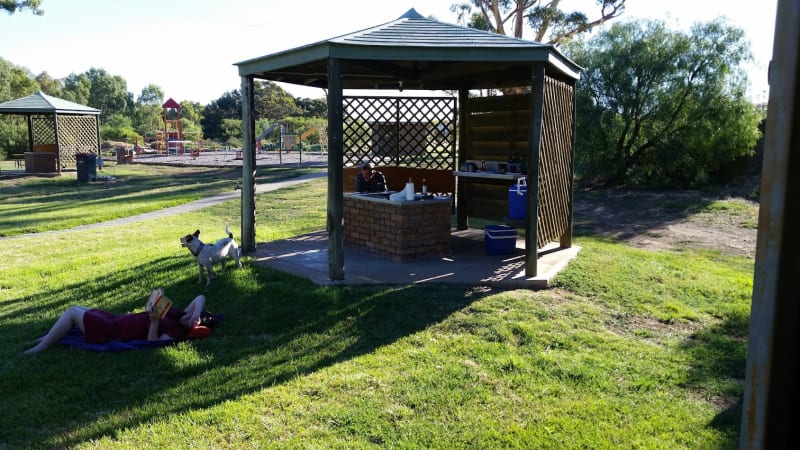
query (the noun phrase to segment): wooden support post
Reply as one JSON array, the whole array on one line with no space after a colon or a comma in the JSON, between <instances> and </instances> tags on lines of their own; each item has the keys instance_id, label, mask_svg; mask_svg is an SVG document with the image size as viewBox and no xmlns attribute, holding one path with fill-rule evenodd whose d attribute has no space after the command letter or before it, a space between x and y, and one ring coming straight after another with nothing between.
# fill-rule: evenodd
<instances>
[{"instance_id":1,"label":"wooden support post","mask_svg":"<svg viewBox=\"0 0 800 450\"><path fill-rule=\"evenodd\" d=\"M335 281L344 280L344 274L343 185L343 94L341 61L332 57L328 62L328 125L329 141L328 164L327 227L329 235L329 279Z\"/></svg>"},{"instance_id":2,"label":"wooden support post","mask_svg":"<svg viewBox=\"0 0 800 450\"><path fill-rule=\"evenodd\" d=\"M58 114L54 112L54 127L56 150L56 172L61 173L62 164L62 160L61 153L62 153L60 137L60 131L58 121Z\"/></svg>"},{"instance_id":3,"label":"wooden support post","mask_svg":"<svg viewBox=\"0 0 800 450\"><path fill-rule=\"evenodd\" d=\"M460 170L461 164L465 161L464 156L465 151L464 147L466 133L467 119L469 115L468 100L468 89L461 88L458 92L458 113L459 117L458 124L458 140L456 148L455 170ZM456 222L456 230L464 230L468 228L468 219L466 211L466 202L464 198L464 190L465 183L463 177L457 177L455 196Z\"/></svg>"},{"instance_id":4,"label":"wooden support post","mask_svg":"<svg viewBox=\"0 0 800 450\"><path fill-rule=\"evenodd\" d=\"M800 320L800 285L797 280L800 269L800 180L797 174L800 163L800 46L800 9L797 1L778 0L773 54L769 72L770 89L761 182L757 248L756 253L739 449L773 449L796 448L798 442L796 412L800 394L798 386L800 351L800 330L797 325Z\"/></svg>"},{"instance_id":5,"label":"wooden support post","mask_svg":"<svg viewBox=\"0 0 800 450\"><path fill-rule=\"evenodd\" d=\"M242 118L243 138L242 176L241 193L242 222L241 227L241 247L244 253L254 253L256 249L255 234L255 172L256 168L255 159L255 119L254 96L254 81L252 76L241 77Z\"/></svg>"}]
</instances>

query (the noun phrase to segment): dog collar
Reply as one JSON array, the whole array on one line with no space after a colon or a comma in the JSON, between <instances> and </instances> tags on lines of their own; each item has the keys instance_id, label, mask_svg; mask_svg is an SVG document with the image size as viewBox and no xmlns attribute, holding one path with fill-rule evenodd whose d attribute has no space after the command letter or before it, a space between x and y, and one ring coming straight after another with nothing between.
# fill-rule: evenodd
<instances>
[{"instance_id":1,"label":"dog collar","mask_svg":"<svg viewBox=\"0 0 800 450\"><path fill-rule=\"evenodd\" d=\"M195 257L199 256L200 252L201 252L205 245L205 244L200 243L202 244L197 248L196 252L192 252L192 253Z\"/></svg>"}]
</instances>

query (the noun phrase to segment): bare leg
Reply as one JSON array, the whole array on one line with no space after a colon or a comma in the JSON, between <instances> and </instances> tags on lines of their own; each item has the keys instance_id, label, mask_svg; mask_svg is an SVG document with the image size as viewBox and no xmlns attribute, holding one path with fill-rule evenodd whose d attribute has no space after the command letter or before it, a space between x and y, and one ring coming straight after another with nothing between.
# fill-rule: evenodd
<instances>
[{"instance_id":1,"label":"bare leg","mask_svg":"<svg viewBox=\"0 0 800 450\"><path fill-rule=\"evenodd\" d=\"M73 327L77 326L84 332L84 327L83 320L84 314L89 308L78 306L72 306L65 311L59 318L44 337L39 341L37 345L25 351L26 354L39 352L48 348L71 331Z\"/></svg>"}]
</instances>

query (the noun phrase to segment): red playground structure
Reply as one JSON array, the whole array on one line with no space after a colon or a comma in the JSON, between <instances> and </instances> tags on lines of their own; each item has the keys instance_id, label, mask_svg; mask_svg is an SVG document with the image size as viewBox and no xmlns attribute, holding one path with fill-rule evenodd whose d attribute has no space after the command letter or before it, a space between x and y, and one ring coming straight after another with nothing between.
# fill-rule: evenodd
<instances>
[{"instance_id":1,"label":"red playground structure","mask_svg":"<svg viewBox=\"0 0 800 450\"><path fill-rule=\"evenodd\" d=\"M181 105L170 97L162 106L162 116L164 127L158 134L157 147L159 154L163 151L168 155L183 155L185 150L183 137L181 117Z\"/></svg>"}]
</instances>

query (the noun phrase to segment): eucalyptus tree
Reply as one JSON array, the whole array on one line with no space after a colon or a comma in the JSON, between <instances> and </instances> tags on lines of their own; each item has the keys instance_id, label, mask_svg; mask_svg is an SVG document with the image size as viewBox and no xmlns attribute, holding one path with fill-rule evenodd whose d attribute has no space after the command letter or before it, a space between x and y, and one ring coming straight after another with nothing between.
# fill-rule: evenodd
<instances>
[{"instance_id":1,"label":"eucalyptus tree","mask_svg":"<svg viewBox=\"0 0 800 450\"><path fill-rule=\"evenodd\" d=\"M663 22L643 20L618 23L588 40L574 43L566 50L575 61L585 68L577 87L576 171L583 181L612 185L624 184L696 185L705 183L729 171L737 160L751 155L758 136L759 110L747 97L748 80L741 65L752 57L743 30L729 25L722 18L710 22L695 24L689 33L669 30Z\"/></svg>"},{"instance_id":2,"label":"eucalyptus tree","mask_svg":"<svg viewBox=\"0 0 800 450\"><path fill-rule=\"evenodd\" d=\"M86 73L78 74L72 73L63 79L63 95L64 99L77 103L85 105L88 104L91 87L91 81Z\"/></svg>"},{"instance_id":3,"label":"eucalyptus tree","mask_svg":"<svg viewBox=\"0 0 800 450\"><path fill-rule=\"evenodd\" d=\"M35 15L41 16L45 13L40 7L42 0L25 0L21 1L9 0L0 0L0 10L5 10L10 15L18 11L26 9L30 10Z\"/></svg>"},{"instance_id":4,"label":"eucalyptus tree","mask_svg":"<svg viewBox=\"0 0 800 450\"><path fill-rule=\"evenodd\" d=\"M223 127L223 120L241 120L241 93L237 90L226 92L219 98L205 106L202 115L201 123L204 137L210 139L224 140L225 136L225 129Z\"/></svg>"},{"instance_id":5,"label":"eucalyptus tree","mask_svg":"<svg viewBox=\"0 0 800 450\"><path fill-rule=\"evenodd\" d=\"M25 68L14 64L0 57L0 103L34 94L39 89L39 85L33 78L30 72Z\"/></svg>"},{"instance_id":6,"label":"eucalyptus tree","mask_svg":"<svg viewBox=\"0 0 800 450\"><path fill-rule=\"evenodd\" d=\"M34 78L39 86L39 90L43 92L48 95L56 97L61 97L63 89L63 82L59 79L52 78L47 72L42 72Z\"/></svg>"},{"instance_id":7,"label":"eucalyptus tree","mask_svg":"<svg viewBox=\"0 0 800 450\"><path fill-rule=\"evenodd\" d=\"M270 81L257 81L254 86L254 97L256 117L272 120L278 119L283 117L295 115L301 112L297 105L293 96L275 83Z\"/></svg>"},{"instance_id":8,"label":"eucalyptus tree","mask_svg":"<svg viewBox=\"0 0 800 450\"><path fill-rule=\"evenodd\" d=\"M325 98L318 98L314 99L306 98L296 98L295 103L301 111L301 115L308 118L315 117L327 117L327 102Z\"/></svg>"},{"instance_id":9,"label":"eucalyptus tree","mask_svg":"<svg viewBox=\"0 0 800 450\"><path fill-rule=\"evenodd\" d=\"M86 74L91 83L89 92L88 105L101 110L101 118L103 120L115 114L120 114L125 115L133 105L132 95L128 93L126 81L120 76L112 76L105 69L99 68L90 68Z\"/></svg>"},{"instance_id":10,"label":"eucalyptus tree","mask_svg":"<svg viewBox=\"0 0 800 450\"><path fill-rule=\"evenodd\" d=\"M151 83L144 87L137 99L130 115L132 126L140 136L151 137L155 137L158 130L162 128L163 124L162 115L162 105L164 101L164 95L162 89L158 86Z\"/></svg>"},{"instance_id":11,"label":"eucalyptus tree","mask_svg":"<svg viewBox=\"0 0 800 450\"><path fill-rule=\"evenodd\" d=\"M36 93L40 86L33 78L28 70L23 67L14 64L0 57L0 103L23 97ZM22 153L28 148L28 136L26 123L24 117L16 115L0 115L0 159L4 159L7 154Z\"/></svg>"},{"instance_id":12,"label":"eucalyptus tree","mask_svg":"<svg viewBox=\"0 0 800 450\"><path fill-rule=\"evenodd\" d=\"M547 42L555 44L565 42L576 35L590 30L621 15L625 8L625 0L594 0L599 10L591 19L582 11L565 11L560 8L561 0L550 0L546 2L539 0L472 0L452 5L450 10L457 14L459 22L471 27L521 38L526 26L534 30L534 41L543 42L547 37Z\"/></svg>"}]
</instances>

